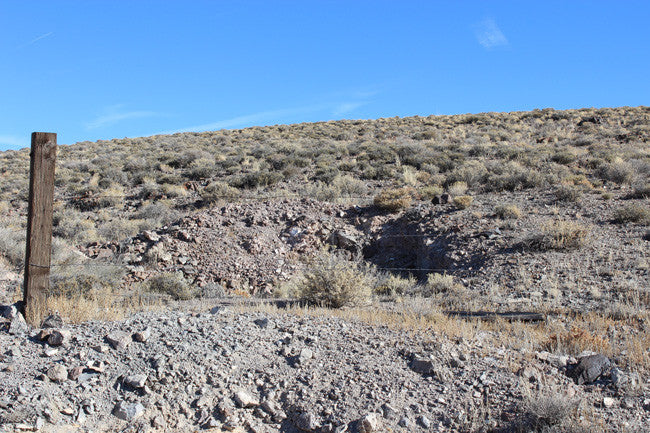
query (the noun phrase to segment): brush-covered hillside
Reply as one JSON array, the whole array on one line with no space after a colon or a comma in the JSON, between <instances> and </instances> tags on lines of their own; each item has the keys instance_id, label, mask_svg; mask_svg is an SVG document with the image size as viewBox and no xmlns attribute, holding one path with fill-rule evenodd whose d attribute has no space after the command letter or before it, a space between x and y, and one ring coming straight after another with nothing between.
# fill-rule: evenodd
<instances>
[{"instance_id":1,"label":"brush-covered hillside","mask_svg":"<svg viewBox=\"0 0 650 433\"><path fill-rule=\"evenodd\" d=\"M27 327L11 304L21 298L30 150L0 152L0 305L0 401L0 431L118 431L361 432L405 431L512 432L644 431L650 423L650 107L623 107L337 121L78 143L59 147L56 168L53 253L48 300L38 311L46 319L41 330Z\"/></svg>"}]
</instances>

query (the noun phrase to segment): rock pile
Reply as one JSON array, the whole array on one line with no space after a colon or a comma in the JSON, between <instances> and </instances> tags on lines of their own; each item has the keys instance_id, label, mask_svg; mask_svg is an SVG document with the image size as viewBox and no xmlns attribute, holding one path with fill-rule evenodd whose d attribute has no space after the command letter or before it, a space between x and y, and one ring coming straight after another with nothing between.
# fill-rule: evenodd
<instances>
[{"instance_id":1,"label":"rock pile","mask_svg":"<svg viewBox=\"0 0 650 433\"><path fill-rule=\"evenodd\" d=\"M594 413L611 423L627 424L632 428L650 424L650 394L646 385L631 374L619 370L612 361L598 354L575 359L545 352L527 355L504 346L492 347L481 343L488 335L478 335L474 340L417 334L380 325L372 326L327 316L299 316L287 313L239 312L232 307L219 307L203 313L187 313L180 311L140 313L122 322L93 322L73 326L50 321L58 326L11 335L6 325L0 333L0 431L30 430L63 431L64 426L78 425L85 431L117 431L130 425L137 431L187 431L191 430L259 432L305 432L462 431L481 414L493 414L481 421L494 428L506 426L517 417L523 396L522 380L534 392L550 386L560 398L579 398L592 405Z\"/></svg>"}]
</instances>

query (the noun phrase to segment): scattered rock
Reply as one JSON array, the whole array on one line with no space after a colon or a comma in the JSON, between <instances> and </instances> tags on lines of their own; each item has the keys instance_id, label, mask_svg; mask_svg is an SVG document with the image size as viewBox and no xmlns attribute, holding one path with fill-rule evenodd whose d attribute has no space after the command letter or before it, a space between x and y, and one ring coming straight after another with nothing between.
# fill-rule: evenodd
<instances>
[{"instance_id":1,"label":"scattered rock","mask_svg":"<svg viewBox=\"0 0 650 433\"><path fill-rule=\"evenodd\" d=\"M126 348L131 343L132 339L130 335L122 331L113 331L105 337L107 342L116 350L122 350Z\"/></svg>"},{"instance_id":2,"label":"scattered rock","mask_svg":"<svg viewBox=\"0 0 650 433\"><path fill-rule=\"evenodd\" d=\"M608 397L604 397L602 401L603 406L609 408L613 407L615 405L616 401L614 398Z\"/></svg>"},{"instance_id":3,"label":"scattered rock","mask_svg":"<svg viewBox=\"0 0 650 433\"><path fill-rule=\"evenodd\" d=\"M410 366L411 369L416 372L425 375L432 374L435 369L435 365L433 361L429 358L425 358L420 356L415 355L411 361Z\"/></svg>"},{"instance_id":4,"label":"scattered rock","mask_svg":"<svg viewBox=\"0 0 650 433\"><path fill-rule=\"evenodd\" d=\"M67 369L63 366L58 364L50 368L47 372L47 377L51 380L55 382L60 382L65 381L68 377L68 373Z\"/></svg>"},{"instance_id":5,"label":"scattered rock","mask_svg":"<svg viewBox=\"0 0 650 433\"><path fill-rule=\"evenodd\" d=\"M370 413L362 417L358 422L358 427L359 433L372 433L379 432L381 427L380 418L377 413Z\"/></svg>"},{"instance_id":6,"label":"scattered rock","mask_svg":"<svg viewBox=\"0 0 650 433\"><path fill-rule=\"evenodd\" d=\"M302 413L296 418L295 422L295 426L299 429L306 432L315 432L322 427L319 421L317 416L313 413L308 411Z\"/></svg>"},{"instance_id":7,"label":"scattered rock","mask_svg":"<svg viewBox=\"0 0 650 433\"><path fill-rule=\"evenodd\" d=\"M61 346L70 342L71 336L71 332L67 330L53 330L49 334L47 338L47 343L51 346Z\"/></svg>"},{"instance_id":8,"label":"scattered rock","mask_svg":"<svg viewBox=\"0 0 650 433\"><path fill-rule=\"evenodd\" d=\"M144 412L144 406L139 403L128 403L124 401L120 401L114 408L113 411L113 415L120 419L127 421L133 420L141 416Z\"/></svg>"},{"instance_id":9,"label":"scattered rock","mask_svg":"<svg viewBox=\"0 0 650 433\"><path fill-rule=\"evenodd\" d=\"M254 397L246 391L241 390L235 393L235 401L237 405L243 408L255 407L259 405L259 400Z\"/></svg>"},{"instance_id":10,"label":"scattered rock","mask_svg":"<svg viewBox=\"0 0 650 433\"><path fill-rule=\"evenodd\" d=\"M62 317L57 313L55 313L48 316L42 321L41 328L59 328L63 327L64 323Z\"/></svg>"},{"instance_id":11,"label":"scattered rock","mask_svg":"<svg viewBox=\"0 0 650 433\"><path fill-rule=\"evenodd\" d=\"M301 349L297 359L299 364L303 365L308 361L313 358L313 352L311 349L307 348L302 348L304 349Z\"/></svg>"},{"instance_id":12,"label":"scattered rock","mask_svg":"<svg viewBox=\"0 0 650 433\"><path fill-rule=\"evenodd\" d=\"M146 383L147 379L147 375L145 374L134 374L136 375L131 375L126 377L124 380L124 384L133 388L139 389L144 387Z\"/></svg>"},{"instance_id":13,"label":"scattered rock","mask_svg":"<svg viewBox=\"0 0 650 433\"><path fill-rule=\"evenodd\" d=\"M20 312L17 312L12 320L11 320L8 332L13 335L23 335L29 332L29 328L23 316Z\"/></svg>"},{"instance_id":14,"label":"scattered rock","mask_svg":"<svg viewBox=\"0 0 650 433\"><path fill-rule=\"evenodd\" d=\"M137 332L133 334L133 339L137 342L145 342L150 338L151 334L151 330L150 328L146 328L145 330Z\"/></svg>"},{"instance_id":15,"label":"scattered rock","mask_svg":"<svg viewBox=\"0 0 650 433\"><path fill-rule=\"evenodd\" d=\"M573 377L577 385L590 384L594 382L603 375L609 374L612 366L610 360L605 356L601 354L596 354L594 355L584 356L578 359L578 363L567 373L572 377Z\"/></svg>"}]
</instances>

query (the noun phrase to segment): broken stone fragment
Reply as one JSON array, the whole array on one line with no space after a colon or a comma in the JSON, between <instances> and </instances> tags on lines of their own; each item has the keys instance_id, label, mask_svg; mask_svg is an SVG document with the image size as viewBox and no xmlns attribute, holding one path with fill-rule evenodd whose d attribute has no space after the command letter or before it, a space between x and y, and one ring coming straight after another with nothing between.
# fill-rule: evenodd
<instances>
[{"instance_id":1,"label":"broken stone fragment","mask_svg":"<svg viewBox=\"0 0 650 433\"><path fill-rule=\"evenodd\" d=\"M358 423L358 427L359 433L370 433L379 432L381 427L380 422L380 416L376 413L369 413L360 419Z\"/></svg>"},{"instance_id":2,"label":"broken stone fragment","mask_svg":"<svg viewBox=\"0 0 650 433\"><path fill-rule=\"evenodd\" d=\"M51 346L60 346L65 344L69 342L71 338L71 332L67 330L52 330L47 338L47 343Z\"/></svg>"},{"instance_id":3,"label":"broken stone fragment","mask_svg":"<svg viewBox=\"0 0 650 433\"><path fill-rule=\"evenodd\" d=\"M298 356L298 361L301 365L304 364L312 358L313 358L313 352L312 350L307 348L302 348Z\"/></svg>"},{"instance_id":4,"label":"broken stone fragment","mask_svg":"<svg viewBox=\"0 0 650 433\"><path fill-rule=\"evenodd\" d=\"M48 316L42 321L41 328L60 328L64 325L63 320L59 314L55 313Z\"/></svg>"},{"instance_id":5,"label":"broken stone fragment","mask_svg":"<svg viewBox=\"0 0 650 433\"><path fill-rule=\"evenodd\" d=\"M259 400L254 397L246 391L241 390L235 393L235 401L237 405L243 408L255 407L259 405Z\"/></svg>"},{"instance_id":6,"label":"broken stone fragment","mask_svg":"<svg viewBox=\"0 0 650 433\"><path fill-rule=\"evenodd\" d=\"M10 335L22 335L26 334L29 330L28 326L22 314L19 311L11 321L8 331Z\"/></svg>"},{"instance_id":7,"label":"broken stone fragment","mask_svg":"<svg viewBox=\"0 0 650 433\"><path fill-rule=\"evenodd\" d=\"M416 355L413 358L409 367L414 371L421 374L433 374L435 367L434 363L430 358L421 357Z\"/></svg>"},{"instance_id":8,"label":"broken stone fragment","mask_svg":"<svg viewBox=\"0 0 650 433\"><path fill-rule=\"evenodd\" d=\"M47 371L47 377L54 382L60 382L65 381L68 377L68 371L64 366L60 365L56 365L52 367Z\"/></svg>"},{"instance_id":9,"label":"broken stone fragment","mask_svg":"<svg viewBox=\"0 0 650 433\"><path fill-rule=\"evenodd\" d=\"M137 341L138 342L145 342L150 338L151 334L151 330L150 328L146 328L145 330L138 332L134 333L133 336L133 340Z\"/></svg>"},{"instance_id":10,"label":"broken stone fragment","mask_svg":"<svg viewBox=\"0 0 650 433\"><path fill-rule=\"evenodd\" d=\"M142 415L144 412L144 408L142 404L138 403L129 403L122 401L115 406L113 411L113 415L120 419L127 421L135 419Z\"/></svg>"},{"instance_id":11,"label":"broken stone fragment","mask_svg":"<svg viewBox=\"0 0 650 433\"><path fill-rule=\"evenodd\" d=\"M143 374L137 374L128 376L124 379L124 383L129 386L133 388L142 388L144 387L147 380L147 375Z\"/></svg>"},{"instance_id":12,"label":"broken stone fragment","mask_svg":"<svg viewBox=\"0 0 650 433\"><path fill-rule=\"evenodd\" d=\"M579 358L577 365L573 369L569 371L569 375L574 378L577 385L590 384L597 380L600 377L609 374L612 366L610 360L605 356L601 354L597 354L593 355L585 356Z\"/></svg>"},{"instance_id":13,"label":"broken stone fragment","mask_svg":"<svg viewBox=\"0 0 650 433\"><path fill-rule=\"evenodd\" d=\"M296 427L301 430L308 432L312 432L316 431L320 429L321 425L317 417L314 413L310 412L304 412L298 416L295 422Z\"/></svg>"},{"instance_id":14,"label":"broken stone fragment","mask_svg":"<svg viewBox=\"0 0 650 433\"><path fill-rule=\"evenodd\" d=\"M105 337L107 342L116 350L121 350L125 349L129 345L132 340L130 335L122 331L113 331Z\"/></svg>"}]
</instances>

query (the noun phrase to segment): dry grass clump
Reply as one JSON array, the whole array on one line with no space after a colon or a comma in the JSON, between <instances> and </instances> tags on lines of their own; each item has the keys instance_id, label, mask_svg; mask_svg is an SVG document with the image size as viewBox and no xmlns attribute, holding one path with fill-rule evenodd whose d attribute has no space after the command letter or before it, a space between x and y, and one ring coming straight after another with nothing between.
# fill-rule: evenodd
<instances>
[{"instance_id":1,"label":"dry grass clump","mask_svg":"<svg viewBox=\"0 0 650 433\"><path fill-rule=\"evenodd\" d=\"M495 208L495 214L498 218L505 219L517 219L521 217L522 213L518 206L512 204L507 205L500 205Z\"/></svg>"},{"instance_id":2,"label":"dry grass clump","mask_svg":"<svg viewBox=\"0 0 650 433\"><path fill-rule=\"evenodd\" d=\"M581 199L582 195L582 190L574 185L570 184L563 184L554 189L554 194L557 200L567 202L577 202Z\"/></svg>"},{"instance_id":3,"label":"dry grass clump","mask_svg":"<svg viewBox=\"0 0 650 433\"><path fill-rule=\"evenodd\" d=\"M582 433L595 432L592 425L586 425L581 422L579 412L580 400L571 398L554 390L541 390L535 394L526 387L518 419L514 422L509 431L520 433Z\"/></svg>"},{"instance_id":4,"label":"dry grass clump","mask_svg":"<svg viewBox=\"0 0 650 433\"><path fill-rule=\"evenodd\" d=\"M402 188L384 189L374 198L374 204L381 209L390 212L398 212L411 206L415 195L415 190L410 187L406 187Z\"/></svg>"},{"instance_id":5,"label":"dry grass clump","mask_svg":"<svg viewBox=\"0 0 650 433\"><path fill-rule=\"evenodd\" d=\"M324 307L335 308L365 304L369 301L376 282L376 277L370 268L358 260L348 260L343 254L323 252L310 263L309 268L302 273L297 284L297 292L299 296L310 304Z\"/></svg>"},{"instance_id":6,"label":"dry grass clump","mask_svg":"<svg viewBox=\"0 0 650 433\"><path fill-rule=\"evenodd\" d=\"M222 202L228 202L236 200L241 194L239 190L221 181L214 181L209 183L206 187L201 190L200 195L203 201L204 205L210 206Z\"/></svg>"},{"instance_id":7,"label":"dry grass clump","mask_svg":"<svg viewBox=\"0 0 650 433\"><path fill-rule=\"evenodd\" d=\"M586 350L602 353L608 353L611 349L610 344L607 338L601 335L597 335L581 326L574 326L569 330L563 330L555 333L551 333L546 341L542 343L542 347L548 351L560 354L566 354L577 355Z\"/></svg>"},{"instance_id":8,"label":"dry grass clump","mask_svg":"<svg viewBox=\"0 0 650 433\"><path fill-rule=\"evenodd\" d=\"M462 181L457 181L448 186L447 190L450 195L453 196L459 196L463 195L467 192L468 188L468 186L466 182Z\"/></svg>"},{"instance_id":9,"label":"dry grass clump","mask_svg":"<svg viewBox=\"0 0 650 433\"><path fill-rule=\"evenodd\" d=\"M561 220L552 220L543 224L540 231L524 242L530 249L546 251L547 250L565 250L578 249L582 247L586 244L588 235L590 231L589 227L573 221Z\"/></svg>"},{"instance_id":10,"label":"dry grass clump","mask_svg":"<svg viewBox=\"0 0 650 433\"><path fill-rule=\"evenodd\" d=\"M382 295L390 295L388 296L403 295L412 292L414 288L418 285L417 279L411 275L404 277L392 274L387 274L384 278L380 278L375 289L375 293Z\"/></svg>"},{"instance_id":11,"label":"dry grass clump","mask_svg":"<svg viewBox=\"0 0 650 433\"><path fill-rule=\"evenodd\" d=\"M453 202L456 207L460 209L465 209L469 207L470 207L473 202L473 197L468 195L463 195L459 196L455 196L453 199Z\"/></svg>"},{"instance_id":12,"label":"dry grass clump","mask_svg":"<svg viewBox=\"0 0 650 433\"><path fill-rule=\"evenodd\" d=\"M645 225L650 225L650 207L647 206L643 206L643 204L633 203L625 206L616 210L613 218L614 222L619 223L627 223L631 222L638 223Z\"/></svg>"},{"instance_id":13,"label":"dry grass clump","mask_svg":"<svg viewBox=\"0 0 650 433\"><path fill-rule=\"evenodd\" d=\"M171 296L174 300L187 300L196 297L198 293L195 288L191 286L187 280L183 276L176 273L168 272L166 273L158 274L150 279L148 283L148 290L152 292L164 294Z\"/></svg>"},{"instance_id":14,"label":"dry grass clump","mask_svg":"<svg viewBox=\"0 0 650 433\"><path fill-rule=\"evenodd\" d=\"M452 292L461 290L463 287L457 283L452 275L449 275L437 273L432 273L427 276L427 281L425 287L425 293L429 295L429 296L437 294L442 293Z\"/></svg>"}]
</instances>

